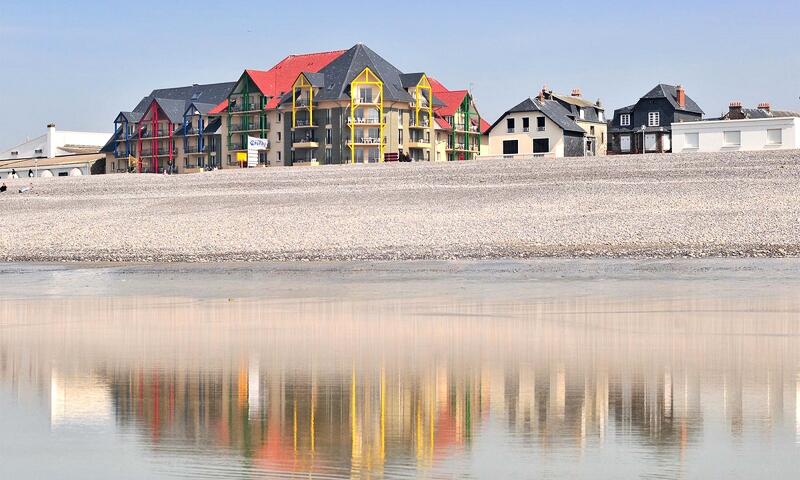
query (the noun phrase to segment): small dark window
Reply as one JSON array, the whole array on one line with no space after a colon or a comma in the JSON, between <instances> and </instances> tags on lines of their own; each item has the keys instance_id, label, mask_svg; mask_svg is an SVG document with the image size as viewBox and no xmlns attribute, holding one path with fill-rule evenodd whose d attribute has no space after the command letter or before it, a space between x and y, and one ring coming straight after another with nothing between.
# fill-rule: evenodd
<instances>
[{"instance_id":1,"label":"small dark window","mask_svg":"<svg viewBox=\"0 0 800 480\"><path fill-rule=\"evenodd\" d=\"M507 125L508 133L513 133L515 128L515 119L511 118L507 119Z\"/></svg>"},{"instance_id":2,"label":"small dark window","mask_svg":"<svg viewBox=\"0 0 800 480\"><path fill-rule=\"evenodd\" d=\"M545 118L542 116L538 117L537 118L537 130L540 131L544 131L545 129Z\"/></svg>"},{"instance_id":3,"label":"small dark window","mask_svg":"<svg viewBox=\"0 0 800 480\"><path fill-rule=\"evenodd\" d=\"M529 119L528 117L524 117L523 120L523 130L524 132L528 132L529 130Z\"/></svg>"},{"instance_id":4,"label":"small dark window","mask_svg":"<svg viewBox=\"0 0 800 480\"><path fill-rule=\"evenodd\" d=\"M513 155L518 154L518 140L507 140L503 142L503 155Z\"/></svg>"},{"instance_id":5,"label":"small dark window","mask_svg":"<svg viewBox=\"0 0 800 480\"><path fill-rule=\"evenodd\" d=\"M533 139L533 153L547 153L550 151L549 146L549 139Z\"/></svg>"}]
</instances>

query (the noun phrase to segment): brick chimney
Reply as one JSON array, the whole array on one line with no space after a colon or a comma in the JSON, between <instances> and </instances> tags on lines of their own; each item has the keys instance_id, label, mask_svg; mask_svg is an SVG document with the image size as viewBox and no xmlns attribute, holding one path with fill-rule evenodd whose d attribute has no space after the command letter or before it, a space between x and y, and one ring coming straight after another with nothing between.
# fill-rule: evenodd
<instances>
[{"instance_id":1,"label":"brick chimney","mask_svg":"<svg viewBox=\"0 0 800 480\"><path fill-rule=\"evenodd\" d=\"M686 105L686 96L684 88L681 85L677 85L676 89L677 101L678 105L683 109Z\"/></svg>"},{"instance_id":2,"label":"brick chimney","mask_svg":"<svg viewBox=\"0 0 800 480\"><path fill-rule=\"evenodd\" d=\"M731 101L729 104L729 110L727 118L733 120L744 119L744 115L742 111L742 105L740 101Z\"/></svg>"},{"instance_id":3,"label":"brick chimney","mask_svg":"<svg viewBox=\"0 0 800 480\"><path fill-rule=\"evenodd\" d=\"M539 100L540 101L544 101L547 91L547 85L544 85L539 93L537 97Z\"/></svg>"},{"instance_id":4,"label":"brick chimney","mask_svg":"<svg viewBox=\"0 0 800 480\"><path fill-rule=\"evenodd\" d=\"M579 88L574 88L571 92L571 96L574 97L581 97L582 95L581 89Z\"/></svg>"},{"instance_id":5,"label":"brick chimney","mask_svg":"<svg viewBox=\"0 0 800 480\"><path fill-rule=\"evenodd\" d=\"M766 102L763 102L758 105L758 109L763 110L769 113L771 109L771 107L770 103Z\"/></svg>"}]
</instances>

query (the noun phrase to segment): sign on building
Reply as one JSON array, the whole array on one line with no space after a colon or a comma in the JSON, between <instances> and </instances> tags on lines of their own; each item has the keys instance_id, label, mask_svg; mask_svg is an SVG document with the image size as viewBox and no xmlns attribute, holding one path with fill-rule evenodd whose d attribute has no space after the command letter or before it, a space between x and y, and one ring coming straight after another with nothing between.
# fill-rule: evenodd
<instances>
[{"instance_id":1,"label":"sign on building","mask_svg":"<svg viewBox=\"0 0 800 480\"><path fill-rule=\"evenodd\" d=\"M254 167L258 166L259 160L259 152L267 150L269 145L269 140L255 137L248 136L247 147L247 167Z\"/></svg>"}]
</instances>

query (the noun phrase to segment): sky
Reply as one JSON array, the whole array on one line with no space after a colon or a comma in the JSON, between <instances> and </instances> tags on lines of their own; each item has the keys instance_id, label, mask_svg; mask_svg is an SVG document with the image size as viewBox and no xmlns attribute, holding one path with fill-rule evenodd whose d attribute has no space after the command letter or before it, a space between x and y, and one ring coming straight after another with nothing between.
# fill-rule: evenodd
<instances>
[{"instance_id":1,"label":"sky","mask_svg":"<svg viewBox=\"0 0 800 480\"><path fill-rule=\"evenodd\" d=\"M658 83L681 84L709 116L719 116L733 99L751 107L766 101L779 108L800 110L799 0L653 1L640 0L541 2L537 0L497 1L418 1L357 3L308 0L301 2L150 1L118 2L87 0L0 0L0 102L6 113L0 121L0 149L42 134L47 124L54 121L59 129L111 132L117 112L130 109L153 89L236 80L245 68L268 69L288 54L343 49L363 42L404 72L426 72L452 89L471 88L482 116L491 121L544 86L565 94L578 87L588 99L601 99L610 116L613 109L631 104Z\"/></svg>"}]
</instances>

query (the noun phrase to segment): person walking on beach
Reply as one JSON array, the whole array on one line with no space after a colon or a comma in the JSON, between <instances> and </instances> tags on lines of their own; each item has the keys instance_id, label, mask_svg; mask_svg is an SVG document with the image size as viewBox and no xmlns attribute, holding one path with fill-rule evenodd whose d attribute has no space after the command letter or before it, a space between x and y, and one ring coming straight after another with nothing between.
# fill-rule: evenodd
<instances>
[{"instance_id":1,"label":"person walking on beach","mask_svg":"<svg viewBox=\"0 0 800 480\"><path fill-rule=\"evenodd\" d=\"M11 171L11 178L14 179L18 178L16 171L13 167Z\"/></svg>"},{"instance_id":2,"label":"person walking on beach","mask_svg":"<svg viewBox=\"0 0 800 480\"><path fill-rule=\"evenodd\" d=\"M5 192L7 189L7 187L5 183L2 183L2 185L0 185L0 193Z\"/></svg>"},{"instance_id":3,"label":"person walking on beach","mask_svg":"<svg viewBox=\"0 0 800 480\"><path fill-rule=\"evenodd\" d=\"M33 178L34 177L34 173L32 169L29 168L28 175L29 178Z\"/></svg>"}]
</instances>

